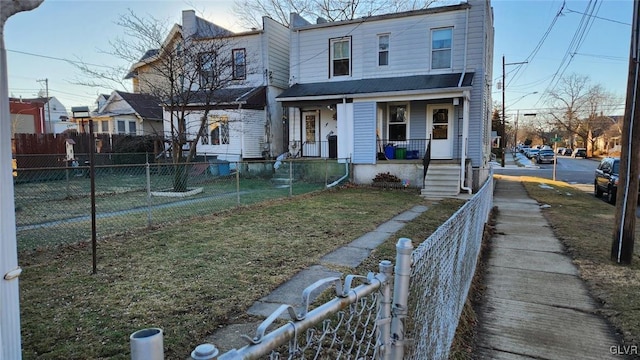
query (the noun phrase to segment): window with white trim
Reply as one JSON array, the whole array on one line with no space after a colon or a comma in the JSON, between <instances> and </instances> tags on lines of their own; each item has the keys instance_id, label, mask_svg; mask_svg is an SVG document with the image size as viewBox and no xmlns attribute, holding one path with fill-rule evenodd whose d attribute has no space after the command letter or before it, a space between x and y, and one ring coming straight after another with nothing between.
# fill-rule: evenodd
<instances>
[{"instance_id":1,"label":"window with white trim","mask_svg":"<svg viewBox=\"0 0 640 360\"><path fill-rule=\"evenodd\" d=\"M408 119L407 104L398 104L394 105L390 105L388 110L389 115L388 128L389 140L396 141L405 141L407 138L407 127Z\"/></svg>"},{"instance_id":2,"label":"window with white trim","mask_svg":"<svg viewBox=\"0 0 640 360\"><path fill-rule=\"evenodd\" d=\"M431 69L448 69L452 67L452 40L453 28L442 28L440 29L433 29L431 32L431 45L432 43L431 52L432 50L431 65Z\"/></svg>"},{"instance_id":3,"label":"window with white trim","mask_svg":"<svg viewBox=\"0 0 640 360\"><path fill-rule=\"evenodd\" d=\"M128 125L129 127L129 135L136 135L137 133L137 125L135 121L130 121Z\"/></svg>"},{"instance_id":4,"label":"window with white trim","mask_svg":"<svg viewBox=\"0 0 640 360\"><path fill-rule=\"evenodd\" d=\"M108 133L109 131L109 121L107 120L103 120L105 121L101 121L101 132L104 133Z\"/></svg>"},{"instance_id":5,"label":"window with white trim","mask_svg":"<svg viewBox=\"0 0 640 360\"><path fill-rule=\"evenodd\" d=\"M245 49L232 49L233 67L233 79L246 79L246 53Z\"/></svg>"},{"instance_id":6,"label":"window with white trim","mask_svg":"<svg viewBox=\"0 0 640 360\"><path fill-rule=\"evenodd\" d=\"M229 123L228 116L224 115L209 115L209 133L210 137L211 145L216 145L229 144ZM209 141L207 138L207 142Z\"/></svg>"},{"instance_id":7,"label":"window with white trim","mask_svg":"<svg viewBox=\"0 0 640 360\"><path fill-rule=\"evenodd\" d=\"M126 125L125 121L121 120L118 120L117 123L117 133L120 134L125 134L126 132Z\"/></svg>"},{"instance_id":8,"label":"window with white trim","mask_svg":"<svg viewBox=\"0 0 640 360\"><path fill-rule=\"evenodd\" d=\"M389 34L382 34L378 36L378 66L387 66L389 63Z\"/></svg>"},{"instance_id":9,"label":"window with white trim","mask_svg":"<svg viewBox=\"0 0 640 360\"><path fill-rule=\"evenodd\" d=\"M331 66L330 73L332 77L341 76L349 76L351 68L351 37L343 37L345 38L331 39L330 42L330 57L331 61L330 68Z\"/></svg>"},{"instance_id":10,"label":"window with white trim","mask_svg":"<svg viewBox=\"0 0 640 360\"><path fill-rule=\"evenodd\" d=\"M215 70L217 66L217 59L214 53L198 53L199 72L199 76L200 86L204 88L210 88L215 86L216 75ZM180 81L184 83L184 76L180 75Z\"/></svg>"}]
</instances>

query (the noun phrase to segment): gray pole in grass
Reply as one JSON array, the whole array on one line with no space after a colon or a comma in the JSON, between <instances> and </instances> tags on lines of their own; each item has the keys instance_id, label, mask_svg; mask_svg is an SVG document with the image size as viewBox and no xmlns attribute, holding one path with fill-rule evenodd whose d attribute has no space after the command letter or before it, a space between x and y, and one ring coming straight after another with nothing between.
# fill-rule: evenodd
<instances>
[{"instance_id":1,"label":"gray pole in grass","mask_svg":"<svg viewBox=\"0 0 640 360\"><path fill-rule=\"evenodd\" d=\"M21 272L17 260L17 246L13 178L11 140L11 122L10 117L6 51L4 40L4 26L7 19L18 12L33 10L41 4L44 0L15 0L8 2L3 1L0 7L0 190L0 230L0 273L2 277L0 281L0 360L8 360L21 359L21 343L19 297L19 283L18 279Z\"/></svg>"}]
</instances>

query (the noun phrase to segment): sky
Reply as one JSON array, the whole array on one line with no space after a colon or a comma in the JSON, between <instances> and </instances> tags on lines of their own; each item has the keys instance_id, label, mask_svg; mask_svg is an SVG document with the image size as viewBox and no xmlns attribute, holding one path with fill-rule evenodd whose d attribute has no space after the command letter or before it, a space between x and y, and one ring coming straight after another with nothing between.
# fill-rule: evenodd
<instances>
[{"instance_id":1,"label":"sky","mask_svg":"<svg viewBox=\"0 0 640 360\"><path fill-rule=\"evenodd\" d=\"M542 112L546 106L544 93L554 88L560 78L574 74L588 77L591 85L599 85L620 98L620 108L610 110L612 115L622 115L626 90L633 0L493 0L495 36L493 76L493 104L502 103L502 60L505 56L505 105L507 115ZM72 106L92 106L99 94L110 93L112 89L76 85L86 76L66 60L102 65L117 63L123 61L105 54L110 48L110 42L121 36L121 29L115 22L130 9L136 14L145 17L153 16L170 24L179 23L182 10L193 9L201 16L233 31L243 30L232 14L233 0L187 1L148 0L112 1L46 0L37 9L12 16L5 25L4 33L8 64L9 91L12 96L35 97L45 88L44 79L48 79L49 95L54 96L70 110Z\"/></svg>"}]
</instances>

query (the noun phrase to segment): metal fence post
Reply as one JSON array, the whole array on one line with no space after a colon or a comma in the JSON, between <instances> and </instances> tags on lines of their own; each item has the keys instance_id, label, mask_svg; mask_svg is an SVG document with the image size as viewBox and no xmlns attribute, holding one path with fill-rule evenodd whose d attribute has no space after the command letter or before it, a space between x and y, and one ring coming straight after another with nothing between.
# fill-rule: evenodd
<instances>
[{"instance_id":1,"label":"metal fence post","mask_svg":"<svg viewBox=\"0 0 640 360\"><path fill-rule=\"evenodd\" d=\"M377 343L379 347L377 359L386 360L390 359L391 341L390 337L391 333L391 311L392 301L391 290L393 283L392 273L393 271L391 261L385 260L380 262L379 267L379 272L385 275L387 280L382 286L381 290L382 296L380 300L378 315L376 320L378 325Z\"/></svg>"},{"instance_id":2,"label":"metal fence post","mask_svg":"<svg viewBox=\"0 0 640 360\"><path fill-rule=\"evenodd\" d=\"M237 200L237 205L240 206L240 175L239 177L240 170L239 172L240 166L240 162L236 162L236 182Z\"/></svg>"},{"instance_id":3,"label":"metal fence post","mask_svg":"<svg viewBox=\"0 0 640 360\"><path fill-rule=\"evenodd\" d=\"M147 227L151 227L152 223L152 197L151 190L150 169L150 165L148 161L147 161L145 166L146 174L146 179L147 201L147 207L148 205L147 214Z\"/></svg>"},{"instance_id":4,"label":"metal fence post","mask_svg":"<svg viewBox=\"0 0 640 360\"><path fill-rule=\"evenodd\" d=\"M293 161L289 161L289 197L292 197L293 177Z\"/></svg>"},{"instance_id":5,"label":"metal fence post","mask_svg":"<svg viewBox=\"0 0 640 360\"><path fill-rule=\"evenodd\" d=\"M400 238L397 243L396 248L397 253L395 269L393 299L393 304L391 326L391 352L390 359L397 360L402 360L404 356L405 321L408 311L409 284L410 280L412 258L411 257L413 246L411 240L407 238Z\"/></svg>"}]
</instances>

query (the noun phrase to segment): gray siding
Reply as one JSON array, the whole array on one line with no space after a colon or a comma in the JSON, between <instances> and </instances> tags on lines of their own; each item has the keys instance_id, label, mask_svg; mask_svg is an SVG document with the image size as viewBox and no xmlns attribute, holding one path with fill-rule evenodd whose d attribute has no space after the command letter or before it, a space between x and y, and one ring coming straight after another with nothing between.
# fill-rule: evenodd
<instances>
[{"instance_id":1,"label":"gray siding","mask_svg":"<svg viewBox=\"0 0 640 360\"><path fill-rule=\"evenodd\" d=\"M266 68L270 73L269 85L285 89L288 87L289 73L289 32L288 28L268 17L263 17L264 31L266 38L266 52L267 50Z\"/></svg>"},{"instance_id":2,"label":"gray siding","mask_svg":"<svg viewBox=\"0 0 640 360\"><path fill-rule=\"evenodd\" d=\"M304 83L348 80L366 78L459 72L464 68L464 55L466 11L458 10L433 14L426 14L367 22L336 25L319 28L296 30L291 31L292 52L291 56L292 74L295 83ZM453 69L432 71L430 68L431 46L430 38L431 28L453 27ZM334 78L330 77L329 41L333 38L338 38L350 35L352 48L352 75ZM377 66L377 34L390 34L389 66L381 67Z\"/></svg>"},{"instance_id":3,"label":"gray siding","mask_svg":"<svg viewBox=\"0 0 640 360\"><path fill-rule=\"evenodd\" d=\"M354 146L353 163L356 164L371 164L375 163L376 151L376 140L375 136L376 118L376 102L362 102L353 104L354 137L353 142Z\"/></svg>"}]
</instances>

